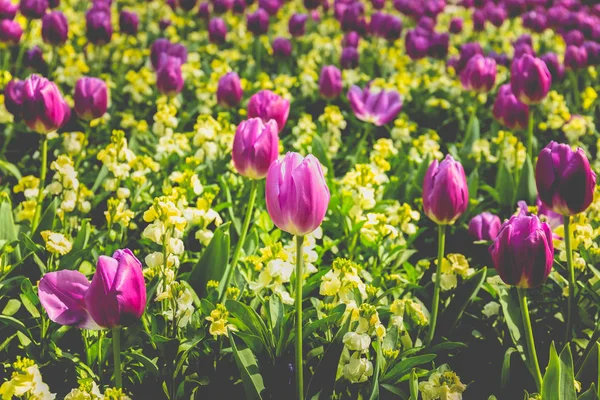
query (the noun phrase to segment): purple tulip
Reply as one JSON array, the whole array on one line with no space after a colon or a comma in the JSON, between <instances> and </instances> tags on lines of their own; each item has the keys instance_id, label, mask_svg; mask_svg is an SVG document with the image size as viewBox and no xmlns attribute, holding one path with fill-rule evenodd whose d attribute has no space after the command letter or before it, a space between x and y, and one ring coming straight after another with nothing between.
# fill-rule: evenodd
<instances>
[{"instance_id":1,"label":"purple tulip","mask_svg":"<svg viewBox=\"0 0 600 400\"><path fill-rule=\"evenodd\" d=\"M409 56L412 60L416 60L424 58L427 54L429 49L429 41L428 37L423 34L419 31L415 29L408 31L405 37L405 45L406 51Z\"/></svg>"},{"instance_id":2,"label":"purple tulip","mask_svg":"<svg viewBox=\"0 0 600 400\"><path fill-rule=\"evenodd\" d=\"M136 13L131 11L123 10L120 14L119 19L119 23L120 31L125 34L133 36L137 35L139 24L139 18Z\"/></svg>"},{"instance_id":3,"label":"purple tulip","mask_svg":"<svg viewBox=\"0 0 600 400\"><path fill-rule=\"evenodd\" d=\"M12 115L16 117L20 117L22 112L23 98L23 90L25 81L14 79L7 83L4 89L4 104L6 108Z\"/></svg>"},{"instance_id":4,"label":"purple tulip","mask_svg":"<svg viewBox=\"0 0 600 400\"><path fill-rule=\"evenodd\" d=\"M20 24L12 20L4 19L0 21L0 43L6 43L12 45L19 43L24 30L21 28Z\"/></svg>"},{"instance_id":5,"label":"purple tulip","mask_svg":"<svg viewBox=\"0 0 600 400\"><path fill-rule=\"evenodd\" d=\"M525 55L529 55L530 56L535 57L536 55L535 51L532 46L526 43L523 42L514 44L513 59L517 59Z\"/></svg>"},{"instance_id":6,"label":"purple tulip","mask_svg":"<svg viewBox=\"0 0 600 400\"><path fill-rule=\"evenodd\" d=\"M234 0L232 9L234 14L244 14L245 10L246 10L246 1L244 0Z\"/></svg>"},{"instance_id":7,"label":"purple tulip","mask_svg":"<svg viewBox=\"0 0 600 400\"><path fill-rule=\"evenodd\" d=\"M229 11L233 8L233 1L231 0L213 0L212 3L213 7L213 11L218 14L223 14Z\"/></svg>"},{"instance_id":8,"label":"purple tulip","mask_svg":"<svg viewBox=\"0 0 600 400\"><path fill-rule=\"evenodd\" d=\"M38 75L34 74L24 81L22 99L22 113L23 119L28 127L38 133L45 134L55 131L61 126L65 117L65 102L57 86L52 82Z\"/></svg>"},{"instance_id":9,"label":"purple tulip","mask_svg":"<svg viewBox=\"0 0 600 400\"><path fill-rule=\"evenodd\" d=\"M541 199L540 201L539 195L536 200L536 205L538 208L537 214L542 222L547 222L553 230L564 224L564 220L563 216L551 210L542 204Z\"/></svg>"},{"instance_id":10,"label":"purple tulip","mask_svg":"<svg viewBox=\"0 0 600 400\"><path fill-rule=\"evenodd\" d=\"M199 17L204 20L209 20L211 11L210 10L210 3L206 2L204 2L200 4L198 12L198 17Z\"/></svg>"},{"instance_id":11,"label":"purple tulip","mask_svg":"<svg viewBox=\"0 0 600 400\"><path fill-rule=\"evenodd\" d=\"M79 117L85 120L92 120L103 116L106 112L108 104L108 92L106 84L102 79L91 77L83 77L77 81L73 98L75 111Z\"/></svg>"},{"instance_id":12,"label":"purple tulip","mask_svg":"<svg viewBox=\"0 0 600 400\"><path fill-rule=\"evenodd\" d=\"M183 10L187 12L191 11L196 5L197 4L197 0L178 0L179 7Z\"/></svg>"},{"instance_id":13,"label":"purple tulip","mask_svg":"<svg viewBox=\"0 0 600 400\"><path fill-rule=\"evenodd\" d=\"M384 8L385 4L385 0L371 0L371 4L373 8L373 9L380 10Z\"/></svg>"},{"instance_id":14,"label":"purple tulip","mask_svg":"<svg viewBox=\"0 0 600 400\"><path fill-rule=\"evenodd\" d=\"M86 36L90 42L96 45L103 45L109 43L112 37L112 33L111 16L110 11L102 8L91 8L86 14Z\"/></svg>"},{"instance_id":15,"label":"purple tulip","mask_svg":"<svg viewBox=\"0 0 600 400\"><path fill-rule=\"evenodd\" d=\"M565 53L564 60L565 70L576 70L581 69L587 66L588 62L588 57L587 52L584 46L579 47L575 45L568 45Z\"/></svg>"},{"instance_id":16,"label":"purple tulip","mask_svg":"<svg viewBox=\"0 0 600 400\"><path fill-rule=\"evenodd\" d=\"M268 212L275 225L280 229L294 235L303 236L312 232L320 226L326 214L330 198L330 193L320 163L316 157L309 155L304 159L299 153L288 152L283 160L275 160L271 165L267 173L265 197Z\"/></svg>"},{"instance_id":17,"label":"purple tulip","mask_svg":"<svg viewBox=\"0 0 600 400\"><path fill-rule=\"evenodd\" d=\"M425 12L424 2L420 1L408 0L394 0L393 4L397 11L409 17L416 19L420 18Z\"/></svg>"},{"instance_id":18,"label":"purple tulip","mask_svg":"<svg viewBox=\"0 0 600 400\"><path fill-rule=\"evenodd\" d=\"M187 51L184 45L177 43L171 43L168 39L160 38L155 41L152 46L151 49L150 57L152 65L156 71L160 66L161 58L163 54L174 57L178 58L183 65L187 60Z\"/></svg>"},{"instance_id":19,"label":"purple tulip","mask_svg":"<svg viewBox=\"0 0 600 400\"><path fill-rule=\"evenodd\" d=\"M501 228L502 223L499 217L489 212L484 212L472 218L469 223L468 230L469 235L476 241L491 241L496 238Z\"/></svg>"},{"instance_id":20,"label":"purple tulip","mask_svg":"<svg viewBox=\"0 0 600 400\"><path fill-rule=\"evenodd\" d=\"M48 0L21 0L19 8L21 13L28 19L41 19L45 15L46 11L49 7Z\"/></svg>"},{"instance_id":21,"label":"purple tulip","mask_svg":"<svg viewBox=\"0 0 600 400\"><path fill-rule=\"evenodd\" d=\"M496 270L501 278L506 284L524 288L533 288L541 286L546 280L551 271L554 257L553 237L549 224L541 222L537 216L516 215L511 217L509 221L505 222L493 244L489 247L489 252Z\"/></svg>"},{"instance_id":22,"label":"purple tulip","mask_svg":"<svg viewBox=\"0 0 600 400\"><path fill-rule=\"evenodd\" d=\"M529 119L529 106L519 101L513 93L509 84L505 84L500 87L492 110L494 118L502 124L510 129L517 130L522 130L527 128Z\"/></svg>"},{"instance_id":23,"label":"purple tulip","mask_svg":"<svg viewBox=\"0 0 600 400\"><path fill-rule=\"evenodd\" d=\"M565 72L564 65L559 62L558 56L554 53L547 53L539 57L546 65L551 74L553 82L557 82L562 80L564 76Z\"/></svg>"},{"instance_id":24,"label":"purple tulip","mask_svg":"<svg viewBox=\"0 0 600 400\"><path fill-rule=\"evenodd\" d=\"M13 4L12 0L0 0L0 20L5 19L13 20L16 14L16 13L19 8L18 4Z\"/></svg>"},{"instance_id":25,"label":"purple tulip","mask_svg":"<svg viewBox=\"0 0 600 400\"><path fill-rule=\"evenodd\" d=\"M435 29L436 21L430 17L424 16L420 18L418 22L417 27L424 30L428 32L432 32Z\"/></svg>"},{"instance_id":26,"label":"purple tulip","mask_svg":"<svg viewBox=\"0 0 600 400\"><path fill-rule=\"evenodd\" d=\"M218 83L217 94L217 102L222 106L226 106L233 107L238 105L243 95L243 92L238 74L235 72L229 72L220 78Z\"/></svg>"},{"instance_id":27,"label":"purple tulip","mask_svg":"<svg viewBox=\"0 0 600 400\"><path fill-rule=\"evenodd\" d=\"M359 63L359 55L358 50L354 47L345 47L342 51L340 58L340 65L342 69L353 69L358 67Z\"/></svg>"},{"instance_id":28,"label":"purple tulip","mask_svg":"<svg viewBox=\"0 0 600 400\"><path fill-rule=\"evenodd\" d=\"M324 8L326 7L327 1L328 0L303 0L303 4L306 9L309 10L316 10L319 6L323 4Z\"/></svg>"},{"instance_id":29,"label":"purple tulip","mask_svg":"<svg viewBox=\"0 0 600 400\"><path fill-rule=\"evenodd\" d=\"M451 20L449 27L449 31L454 34L457 34L462 32L463 28L463 21L460 17L456 17Z\"/></svg>"},{"instance_id":30,"label":"purple tulip","mask_svg":"<svg viewBox=\"0 0 600 400\"><path fill-rule=\"evenodd\" d=\"M537 162L535 174L540 201L549 209L564 216L574 215L586 210L592 202L596 183L596 175L592 170L584 151L580 148L573 150L566 144L559 144L553 141L540 152Z\"/></svg>"},{"instance_id":31,"label":"purple tulip","mask_svg":"<svg viewBox=\"0 0 600 400\"><path fill-rule=\"evenodd\" d=\"M511 88L516 97L522 102L529 105L540 103L547 95L550 89L552 81L551 75L545 63L541 59L525 55L517 59L513 60L511 71Z\"/></svg>"},{"instance_id":32,"label":"purple tulip","mask_svg":"<svg viewBox=\"0 0 600 400\"><path fill-rule=\"evenodd\" d=\"M224 43L226 40L227 30L227 26L225 22L222 18L218 17L213 17L210 21L208 25L208 30L209 38L210 42L215 43Z\"/></svg>"},{"instance_id":33,"label":"purple tulip","mask_svg":"<svg viewBox=\"0 0 600 400\"><path fill-rule=\"evenodd\" d=\"M54 11L45 15L42 19L42 37L45 43L47 43L56 46L64 44L68 38L68 23L64 14L59 11Z\"/></svg>"},{"instance_id":34,"label":"purple tulip","mask_svg":"<svg viewBox=\"0 0 600 400\"><path fill-rule=\"evenodd\" d=\"M584 47L587 53L588 59L588 65L591 66L595 66L599 64L600 64L600 43L595 42L591 41L587 41L585 42L584 43Z\"/></svg>"},{"instance_id":35,"label":"purple tulip","mask_svg":"<svg viewBox=\"0 0 600 400\"><path fill-rule=\"evenodd\" d=\"M232 158L235 168L241 175L251 179L261 179L266 176L272 162L276 160L279 154L278 143L278 127L276 121L270 120L266 124L259 118L252 118L242 122L238 126L234 137L232 154Z\"/></svg>"},{"instance_id":36,"label":"purple tulip","mask_svg":"<svg viewBox=\"0 0 600 400\"><path fill-rule=\"evenodd\" d=\"M402 22L400 18L391 14L387 14L382 22L384 28L380 30L382 37L389 41L394 41L400 38L402 31Z\"/></svg>"},{"instance_id":37,"label":"purple tulip","mask_svg":"<svg viewBox=\"0 0 600 400\"><path fill-rule=\"evenodd\" d=\"M319 86L320 94L324 97L328 99L332 99L337 97L341 94L343 86L342 77L341 71L336 67L332 65L322 67L319 82Z\"/></svg>"},{"instance_id":38,"label":"purple tulip","mask_svg":"<svg viewBox=\"0 0 600 400\"><path fill-rule=\"evenodd\" d=\"M342 42L342 48L351 47L357 48L360 40L360 36L357 32L353 31L350 31L345 34L343 39Z\"/></svg>"},{"instance_id":39,"label":"purple tulip","mask_svg":"<svg viewBox=\"0 0 600 400\"><path fill-rule=\"evenodd\" d=\"M278 126L278 131L281 132L286 124L290 109L290 102L276 94L268 90L261 90L252 96L249 101L247 108L247 113L249 118L261 118L265 124L272 119L276 121Z\"/></svg>"},{"instance_id":40,"label":"purple tulip","mask_svg":"<svg viewBox=\"0 0 600 400\"><path fill-rule=\"evenodd\" d=\"M30 68L37 72L42 71L46 67L46 63L43 56L43 52L41 48L36 45L26 51L23 60L23 64L26 68Z\"/></svg>"},{"instance_id":41,"label":"purple tulip","mask_svg":"<svg viewBox=\"0 0 600 400\"><path fill-rule=\"evenodd\" d=\"M364 5L358 1L347 6L341 14L339 19L341 27L344 32L352 31L365 32L367 25L366 20L364 16Z\"/></svg>"},{"instance_id":42,"label":"purple tulip","mask_svg":"<svg viewBox=\"0 0 600 400\"><path fill-rule=\"evenodd\" d=\"M178 57L170 56L166 54L163 54L159 63L160 66L156 73L156 84L160 93L171 96L179 93L183 89L184 83L181 67L182 65L181 61Z\"/></svg>"},{"instance_id":43,"label":"purple tulip","mask_svg":"<svg viewBox=\"0 0 600 400\"><path fill-rule=\"evenodd\" d=\"M159 29L162 33L163 32L169 27L172 25L172 21L170 19L166 18L161 18L159 21Z\"/></svg>"},{"instance_id":44,"label":"purple tulip","mask_svg":"<svg viewBox=\"0 0 600 400\"><path fill-rule=\"evenodd\" d=\"M258 2L260 10L261 9L262 9L267 12L269 16L275 16L282 5L279 0L259 0Z\"/></svg>"},{"instance_id":45,"label":"purple tulip","mask_svg":"<svg viewBox=\"0 0 600 400\"><path fill-rule=\"evenodd\" d=\"M576 30L573 30L568 32L563 35L565 43L568 45L581 46L585 40L584 36L580 31Z\"/></svg>"},{"instance_id":46,"label":"purple tulip","mask_svg":"<svg viewBox=\"0 0 600 400\"><path fill-rule=\"evenodd\" d=\"M301 36L305 34L305 25L308 18L308 14L293 14L290 18L288 24L288 28L291 35L295 37Z\"/></svg>"},{"instance_id":47,"label":"purple tulip","mask_svg":"<svg viewBox=\"0 0 600 400\"><path fill-rule=\"evenodd\" d=\"M493 58L497 65L501 65L507 67L510 65L510 60L508 56L506 54L502 53L497 53L494 51L490 51L487 56L488 57Z\"/></svg>"},{"instance_id":48,"label":"purple tulip","mask_svg":"<svg viewBox=\"0 0 600 400\"><path fill-rule=\"evenodd\" d=\"M485 10L486 19L496 27L500 27L504 22L507 18L507 12L503 7L499 6L495 6L491 5L493 3L489 3Z\"/></svg>"},{"instance_id":49,"label":"purple tulip","mask_svg":"<svg viewBox=\"0 0 600 400\"><path fill-rule=\"evenodd\" d=\"M473 24L473 28L475 32L480 32L484 30L485 29L486 15L484 11L480 9L476 9L472 16Z\"/></svg>"},{"instance_id":50,"label":"purple tulip","mask_svg":"<svg viewBox=\"0 0 600 400\"><path fill-rule=\"evenodd\" d=\"M273 56L280 58L286 58L290 56L292 52L292 44L290 40L282 37L278 37L273 40L272 44Z\"/></svg>"},{"instance_id":51,"label":"purple tulip","mask_svg":"<svg viewBox=\"0 0 600 400\"><path fill-rule=\"evenodd\" d=\"M468 208L469 196L468 187L463 167L460 162L455 161L451 155L447 155L440 164L437 159L433 161L426 172L423 183L423 208L426 215L434 222L441 225L453 224L464 212Z\"/></svg>"},{"instance_id":52,"label":"purple tulip","mask_svg":"<svg viewBox=\"0 0 600 400\"><path fill-rule=\"evenodd\" d=\"M476 42L471 42L463 45L460 51L460 56L456 65L455 68L456 73L459 75L461 74L463 69L464 69L471 58L476 55L479 54L483 55L483 51L480 44Z\"/></svg>"},{"instance_id":53,"label":"purple tulip","mask_svg":"<svg viewBox=\"0 0 600 400\"><path fill-rule=\"evenodd\" d=\"M537 10L532 10L523 15L522 20L523 26L533 31L538 33L542 33L546 29L548 24L546 14Z\"/></svg>"},{"instance_id":54,"label":"purple tulip","mask_svg":"<svg viewBox=\"0 0 600 400\"><path fill-rule=\"evenodd\" d=\"M247 15L247 24L248 30L256 36L264 34L268 32L269 24L269 15L266 11L260 8L255 12Z\"/></svg>"},{"instance_id":55,"label":"purple tulip","mask_svg":"<svg viewBox=\"0 0 600 400\"><path fill-rule=\"evenodd\" d=\"M432 32L429 38L429 42L427 51L427 55L433 58L440 59L444 59L448 56L449 42L450 38L448 33L444 33Z\"/></svg>"},{"instance_id":56,"label":"purple tulip","mask_svg":"<svg viewBox=\"0 0 600 400\"><path fill-rule=\"evenodd\" d=\"M469 60L468 64L462 72L460 77L463 88L481 93L487 93L493 88L496 78L496 62L491 58L487 58L481 55L477 54Z\"/></svg>"},{"instance_id":57,"label":"purple tulip","mask_svg":"<svg viewBox=\"0 0 600 400\"><path fill-rule=\"evenodd\" d=\"M347 96L353 111L356 117L363 121L372 123L377 126L382 126L394 120L402 107L402 100L399 94L395 91L388 91L382 90L376 93L371 92L368 87L362 89L354 85L348 91Z\"/></svg>"}]
</instances>

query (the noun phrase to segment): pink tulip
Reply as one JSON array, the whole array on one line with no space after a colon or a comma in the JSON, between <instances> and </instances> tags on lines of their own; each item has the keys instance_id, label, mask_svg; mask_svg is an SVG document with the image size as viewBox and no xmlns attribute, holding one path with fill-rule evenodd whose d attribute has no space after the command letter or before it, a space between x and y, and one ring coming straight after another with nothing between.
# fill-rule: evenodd
<instances>
[{"instance_id":1,"label":"pink tulip","mask_svg":"<svg viewBox=\"0 0 600 400\"><path fill-rule=\"evenodd\" d=\"M362 89L357 86L352 86L349 90L347 96L355 116L362 121L370 122L377 126L385 125L395 119L402 107L402 100L399 94L394 91L388 91L382 90L376 93L371 92L369 88Z\"/></svg>"},{"instance_id":2,"label":"pink tulip","mask_svg":"<svg viewBox=\"0 0 600 400\"><path fill-rule=\"evenodd\" d=\"M279 153L278 144L278 129L277 124L273 119L265 124L260 118L251 118L251 119L241 122L236 131L233 144L232 157L235 167L240 174L252 179L263 179L266 175L272 162L276 160Z\"/></svg>"},{"instance_id":3,"label":"pink tulip","mask_svg":"<svg viewBox=\"0 0 600 400\"><path fill-rule=\"evenodd\" d=\"M464 170L461 164L454 160L452 156L448 155L440 164L437 159L432 162L425 175L423 185L423 208L426 215L433 221L441 225L452 224L464 213L468 206L469 197L467 181Z\"/></svg>"},{"instance_id":4,"label":"pink tulip","mask_svg":"<svg viewBox=\"0 0 600 400\"><path fill-rule=\"evenodd\" d=\"M272 119L277 121L279 133L283 130L289 114L290 106L290 102L276 94L268 90L261 90L250 98L247 109L249 119L257 117L262 119L266 123Z\"/></svg>"}]
</instances>

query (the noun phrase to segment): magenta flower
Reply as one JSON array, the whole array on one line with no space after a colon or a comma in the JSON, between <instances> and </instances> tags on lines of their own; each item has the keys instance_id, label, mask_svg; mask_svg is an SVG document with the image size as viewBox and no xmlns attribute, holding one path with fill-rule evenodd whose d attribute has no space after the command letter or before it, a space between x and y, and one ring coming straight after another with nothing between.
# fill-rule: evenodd
<instances>
[{"instance_id":1,"label":"magenta flower","mask_svg":"<svg viewBox=\"0 0 600 400\"><path fill-rule=\"evenodd\" d=\"M377 126L381 126L393 121L402 108L402 101L400 95L394 91L388 91L382 90L376 93L371 92L369 87L362 89L354 85L349 90L347 96L355 116L360 120L372 123Z\"/></svg>"},{"instance_id":2,"label":"magenta flower","mask_svg":"<svg viewBox=\"0 0 600 400\"><path fill-rule=\"evenodd\" d=\"M274 93L268 90L261 90L252 96L249 101L247 108L248 118L261 118L266 123L272 119L276 121L280 132L282 131L286 123L289 114L290 106L289 100L285 99Z\"/></svg>"},{"instance_id":3,"label":"magenta flower","mask_svg":"<svg viewBox=\"0 0 600 400\"><path fill-rule=\"evenodd\" d=\"M73 98L75 111L79 117L85 120L92 120L100 117L106 113L108 102L108 92L106 84L102 79L90 77L83 77L77 81Z\"/></svg>"},{"instance_id":4,"label":"magenta flower","mask_svg":"<svg viewBox=\"0 0 600 400\"><path fill-rule=\"evenodd\" d=\"M502 224L499 217L489 212L484 212L472 218L469 223L468 230L469 235L475 240L479 241L484 240L494 240L497 236L501 228Z\"/></svg>"},{"instance_id":5,"label":"magenta flower","mask_svg":"<svg viewBox=\"0 0 600 400\"><path fill-rule=\"evenodd\" d=\"M31 129L41 134L46 134L56 130L61 126L65 118L66 113L65 108L65 102L57 86L52 82L38 75L34 74L25 81L23 88L22 101L22 116L27 126Z\"/></svg>"},{"instance_id":6,"label":"magenta flower","mask_svg":"<svg viewBox=\"0 0 600 400\"><path fill-rule=\"evenodd\" d=\"M511 88L513 93L521 102L529 105L533 104L537 104L544 100L550 90L552 79L550 72L543 60L529 55L525 55L513 61L511 69Z\"/></svg>"},{"instance_id":7,"label":"magenta flower","mask_svg":"<svg viewBox=\"0 0 600 400\"><path fill-rule=\"evenodd\" d=\"M229 72L220 78L218 83L217 92L217 101L220 105L225 106L233 107L238 105L243 95L243 92L238 74L235 72Z\"/></svg>"},{"instance_id":8,"label":"magenta flower","mask_svg":"<svg viewBox=\"0 0 600 400\"><path fill-rule=\"evenodd\" d=\"M121 32L125 34L133 36L137 35L139 24L139 19L138 15L134 12L125 10L121 10L119 17L119 27Z\"/></svg>"},{"instance_id":9,"label":"magenta flower","mask_svg":"<svg viewBox=\"0 0 600 400\"><path fill-rule=\"evenodd\" d=\"M25 82L17 79L13 79L5 86L4 90L4 94L5 98L4 101L6 109L15 117L20 117L22 112L23 98L23 90Z\"/></svg>"},{"instance_id":10,"label":"magenta flower","mask_svg":"<svg viewBox=\"0 0 600 400\"><path fill-rule=\"evenodd\" d=\"M13 45L19 43L24 30L21 28L20 24L15 21L7 19L2 19L4 20L0 20L0 43L5 43Z\"/></svg>"},{"instance_id":11,"label":"magenta flower","mask_svg":"<svg viewBox=\"0 0 600 400\"><path fill-rule=\"evenodd\" d=\"M320 93L323 97L330 99L336 98L341 94L343 85L341 71L336 67L332 65L322 67L319 83L319 87Z\"/></svg>"},{"instance_id":12,"label":"magenta flower","mask_svg":"<svg viewBox=\"0 0 600 400\"><path fill-rule=\"evenodd\" d=\"M477 54L471 58L464 69L461 73L460 77L463 88L481 93L487 93L493 88L496 78L496 62L491 58L487 58L479 54Z\"/></svg>"},{"instance_id":13,"label":"magenta flower","mask_svg":"<svg viewBox=\"0 0 600 400\"><path fill-rule=\"evenodd\" d=\"M0 20L4 20L5 19L10 20L14 19L15 16L18 9L19 9L19 5L12 2L12 0L0 0Z\"/></svg>"},{"instance_id":14,"label":"magenta flower","mask_svg":"<svg viewBox=\"0 0 600 400\"><path fill-rule=\"evenodd\" d=\"M64 44L68 38L68 23L64 14L59 11L54 11L45 15L42 19L42 37L45 42L55 46Z\"/></svg>"},{"instance_id":15,"label":"magenta flower","mask_svg":"<svg viewBox=\"0 0 600 400\"><path fill-rule=\"evenodd\" d=\"M463 167L460 162L455 161L451 155L447 155L445 159L440 163L436 159L431 163L425 175L423 185L423 208L426 215L434 222L441 225L452 224L464 213L468 206L469 196L467 181Z\"/></svg>"},{"instance_id":16,"label":"magenta flower","mask_svg":"<svg viewBox=\"0 0 600 400\"><path fill-rule=\"evenodd\" d=\"M529 106L519 101L513 93L509 84L504 84L499 88L496 99L494 103L492 112L495 119L510 129L524 129L527 127L529 118Z\"/></svg>"},{"instance_id":17,"label":"magenta flower","mask_svg":"<svg viewBox=\"0 0 600 400\"><path fill-rule=\"evenodd\" d=\"M272 162L276 160L279 153L278 142L278 128L277 123L272 119L265 124L260 118L252 118L242 122L238 126L234 137L232 155L233 162L236 169L240 174L251 179L261 179L266 176Z\"/></svg>"},{"instance_id":18,"label":"magenta flower","mask_svg":"<svg viewBox=\"0 0 600 400\"><path fill-rule=\"evenodd\" d=\"M184 86L184 82L181 67L181 63L180 58L163 54L159 63L160 66L156 73L156 84L159 91L163 94L171 96L181 92Z\"/></svg>"}]
</instances>

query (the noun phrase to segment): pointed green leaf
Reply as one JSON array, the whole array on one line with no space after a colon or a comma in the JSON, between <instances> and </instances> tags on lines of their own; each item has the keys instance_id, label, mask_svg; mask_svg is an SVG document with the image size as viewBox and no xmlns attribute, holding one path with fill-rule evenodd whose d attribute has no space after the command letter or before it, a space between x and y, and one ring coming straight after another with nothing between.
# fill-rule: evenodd
<instances>
[{"instance_id":1,"label":"pointed green leaf","mask_svg":"<svg viewBox=\"0 0 600 400\"><path fill-rule=\"evenodd\" d=\"M263 399L262 394L265 390L264 380L263 379L255 356L253 353L242 341L236 342L234 336L230 330L229 332L229 338L236 364L240 372L247 399Z\"/></svg>"},{"instance_id":2,"label":"pointed green leaf","mask_svg":"<svg viewBox=\"0 0 600 400\"><path fill-rule=\"evenodd\" d=\"M456 289L456 293L448 306L441 315L439 320L440 334L443 336L450 333L458 322L470 302L477 294L486 277L487 269L484 267L467 279Z\"/></svg>"},{"instance_id":3,"label":"pointed green leaf","mask_svg":"<svg viewBox=\"0 0 600 400\"><path fill-rule=\"evenodd\" d=\"M522 167L519 180L516 201L525 200L529 205L535 204L536 199L537 195L537 188L535 178L534 170L532 162L528 155Z\"/></svg>"}]
</instances>

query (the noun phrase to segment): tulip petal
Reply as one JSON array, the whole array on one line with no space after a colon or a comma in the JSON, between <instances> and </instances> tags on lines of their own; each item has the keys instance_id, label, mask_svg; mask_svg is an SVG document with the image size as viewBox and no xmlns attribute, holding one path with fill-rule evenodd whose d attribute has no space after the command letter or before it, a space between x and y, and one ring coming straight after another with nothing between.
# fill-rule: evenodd
<instances>
[{"instance_id":1,"label":"tulip petal","mask_svg":"<svg viewBox=\"0 0 600 400\"><path fill-rule=\"evenodd\" d=\"M86 305L94 320L100 325L107 328L117 327L119 320L119 305L115 296L111 291L114 278L117 272L118 264L117 260L107 256L100 256L97 263L97 268L91 283L90 287L85 296Z\"/></svg>"}]
</instances>

